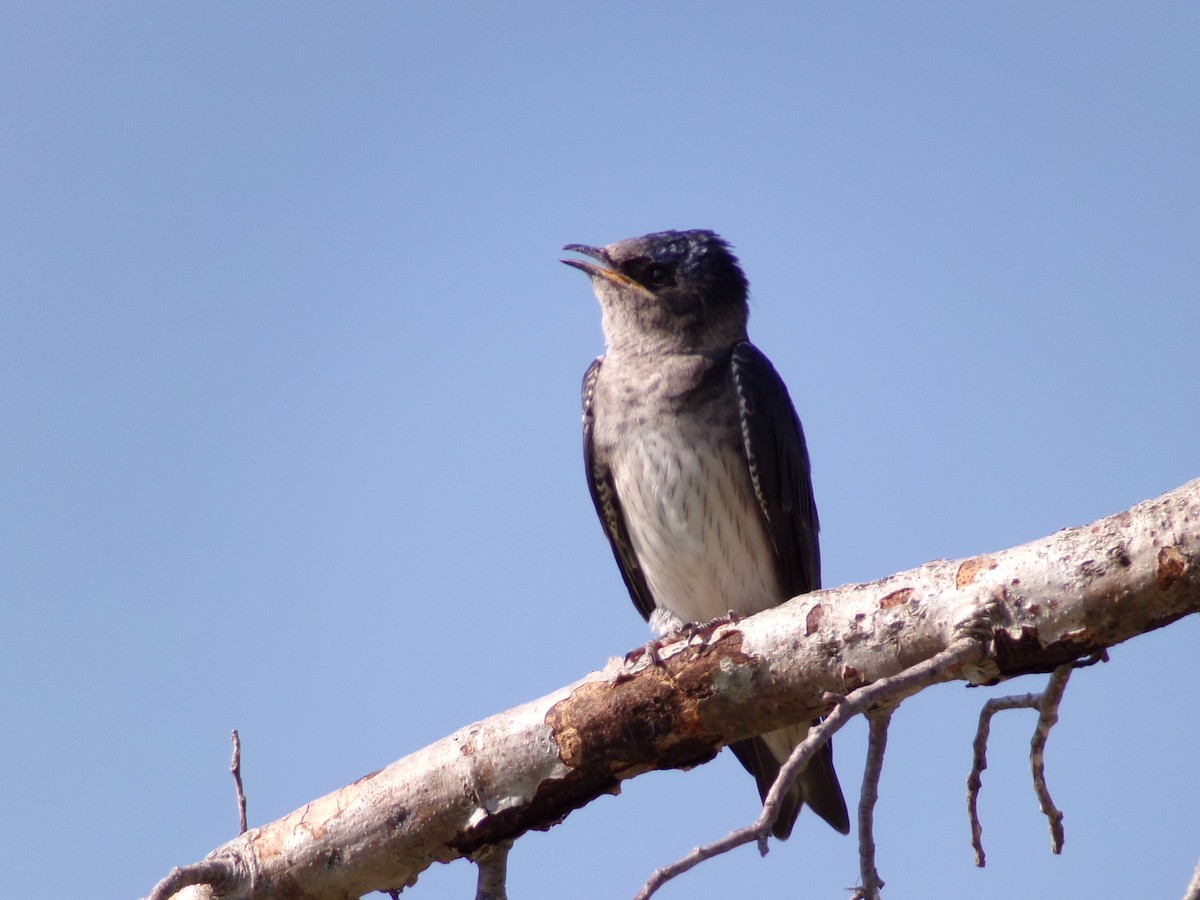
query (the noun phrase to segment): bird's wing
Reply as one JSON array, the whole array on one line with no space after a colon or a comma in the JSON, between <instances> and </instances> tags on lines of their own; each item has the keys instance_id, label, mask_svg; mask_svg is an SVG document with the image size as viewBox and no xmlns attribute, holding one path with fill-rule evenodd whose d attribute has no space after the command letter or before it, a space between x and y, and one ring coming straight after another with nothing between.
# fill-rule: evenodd
<instances>
[{"instance_id":1,"label":"bird's wing","mask_svg":"<svg viewBox=\"0 0 1200 900\"><path fill-rule=\"evenodd\" d=\"M740 342L733 350L731 366L744 448L755 492L776 552L782 584L788 598L820 588L819 523L811 484L809 459L802 428L784 384L768 359L749 342Z\"/></svg>"},{"instance_id":2,"label":"bird's wing","mask_svg":"<svg viewBox=\"0 0 1200 900\"><path fill-rule=\"evenodd\" d=\"M612 548L613 554L634 604L643 617L648 620L655 607L644 573L640 567L634 551L611 471L604 460L600 459L595 452L593 433L594 416L593 401L596 384L604 357L598 357L589 367L583 379L582 392L583 420L583 444L585 471L591 496L603 528Z\"/></svg>"},{"instance_id":3,"label":"bird's wing","mask_svg":"<svg viewBox=\"0 0 1200 900\"><path fill-rule=\"evenodd\" d=\"M733 350L731 366L745 453L753 486L773 542L785 599L820 588L819 523L811 485L810 466L803 430L785 386L769 360L749 342L741 342ZM781 840L789 835L803 800L840 833L848 833L850 822L834 768L831 742L817 752L786 796L772 831ZM766 735L730 745L737 758L755 777L764 801L787 754L771 747ZM797 725L794 736L782 729L777 740L794 746L808 729Z\"/></svg>"}]
</instances>

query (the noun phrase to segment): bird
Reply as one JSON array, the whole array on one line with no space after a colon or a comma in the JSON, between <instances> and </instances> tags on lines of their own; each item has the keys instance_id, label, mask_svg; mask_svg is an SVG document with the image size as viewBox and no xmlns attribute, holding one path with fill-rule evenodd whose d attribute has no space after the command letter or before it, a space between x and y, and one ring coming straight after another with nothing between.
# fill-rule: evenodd
<instances>
[{"instance_id":1,"label":"bird","mask_svg":"<svg viewBox=\"0 0 1200 900\"><path fill-rule=\"evenodd\" d=\"M658 637L729 615L748 616L820 587L819 525L804 434L786 387L768 358L747 339L748 281L729 243L711 230L661 231L599 247L568 243L562 249L589 259L565 258L560 261L587 274L600 305L605 352L589 365L582 383L584 464L591 498L633 603ZM771 832L786 840L804 803L841 834L849 833L848 812L833 764L830 743L812 758L784 799ZM762 801L793 748L806 736L812 723L801 723L730 744L736 758L754 777Z\"/></svg>"}]
</instances>

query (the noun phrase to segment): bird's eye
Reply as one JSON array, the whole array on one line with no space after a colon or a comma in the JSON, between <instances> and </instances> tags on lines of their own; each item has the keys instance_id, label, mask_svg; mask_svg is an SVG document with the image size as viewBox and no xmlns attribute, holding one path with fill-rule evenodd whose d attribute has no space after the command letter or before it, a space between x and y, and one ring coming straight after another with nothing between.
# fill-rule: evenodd
<instances>
[{"instance_id":1,"label":"bird's eye","mask_svg":"<svg viewBox=\"0 0 1200 900\"><path fill-rule=\"evenodd\" d=\"M653 289L661 288L675 284L675 271L671 265L646 256L641 256L628 260L621 268L624 273L645 287Z\"/></svg>"},{"instance_id":2,"label":"bird's eye","mask_svg":"<svg viewBox=\"0 0 1200 900\"><path fill-rule=\"evenodd\" d=\"M663 286L670 283L672 279L670 271L667 267L660 265L655 265L650 267L647 272L646 279L649 284L653 286Z\"/></svg>"}]
</instances>

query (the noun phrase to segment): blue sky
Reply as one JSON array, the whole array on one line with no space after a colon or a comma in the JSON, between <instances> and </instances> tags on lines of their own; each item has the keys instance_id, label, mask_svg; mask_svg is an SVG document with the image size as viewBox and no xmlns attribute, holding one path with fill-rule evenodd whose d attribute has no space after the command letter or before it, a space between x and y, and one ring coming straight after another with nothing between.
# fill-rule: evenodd
<instances>
[{"instance_id":1,"label":"blue sky","mask_svg":"<svg viewBox=\"0 0 1200 900\"><path fill-rule=\"evenodd\" d=\"M1200 165L1200 7L1193 3L632 4L7 3L0 7L0 230L0 510L0 772L5 889L12 897L50 896L77 882L102 899L141 896L173 865L194 860L235 833L227 733L240 728L251 823L259 825L471 722L571 681L647 638L595 521L580 468L578 385L602 345L598 310L583 277L556 262L564 242L602 243L662 228L712 227L735 244L752 284L752 334L788 382L812 449L827 585L866 580L927 561L1005 548L1121 509L1200 475ZM1054 859L1026 775L1031 712L997 720L982 806L989 868L973 870L962 799L977 708L990 692L947 685L909 701L895 717L881 791L879 866L889 897L1179 896L1199 855L1195 620L1115 648L1110 663L1075 675L1047 751L1050 788L1066 815L1066 852ZM750 779L726 753L698 771L647 775L517 845L510 862L513 897L629 897L651 869L751 818L759 805ZM762 861L748 848L684 877L661 897L838 896L856 880L856 846L808 817ZM414 898L470 897L475 871L462 862L422 874ZM856 801L866 730L855 724L836 741L842 782Z\"/></svg>"}]
</instances>

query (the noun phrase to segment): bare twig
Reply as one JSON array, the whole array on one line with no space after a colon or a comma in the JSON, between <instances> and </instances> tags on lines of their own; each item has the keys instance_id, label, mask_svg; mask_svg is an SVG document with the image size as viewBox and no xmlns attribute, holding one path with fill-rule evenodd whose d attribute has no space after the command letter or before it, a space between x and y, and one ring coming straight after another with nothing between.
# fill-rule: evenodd
<instances>
[{"instance_id":1,"label":"bare twig","mask_svg":"<svg viewBox=\"0 0 1200 900\"><path fill-rule=\"evenodd\" d=\"M986 856L982 846L982 828L978 812L978 798L981 787L981 779L982 771L987 768L987 745L990 732L991 717L997 712L1005 709L1036 708L1038 695L1030 693L1023 695L1015 695L990 699L984 703L980 711L976 735L973 744L973 765L967 781L967 803L975 865L983 868L986 864Z\"/></svg>"},{"instance_id":2,"label":"bare twig","mask_svg":"<svg viewBox=\"0 0 1200 900\"><path fill-rule=\"evenodd\" d=\"M876 847L873 834L874 809L878 799L878 789L887 743L888 730L895 705L883 709L866 712L869 725L868 751L865 766L858 811L860 874L861 884L850 900L878 900L883 884L875 865L875 855Z\"/></svg>"},{"instance_id":3,"label":"bare twig","mask_svg":"<svg viewBox=\"0 0 1200 900\"><path fill-rule=\"evenodd\" d=\"M1183 900L1200 900L1200 864L1199 862L1186 889Z\"/></svg>"},{"instance_id":4,"label":"bare twig","mask_svg":"<svg viewBox=\"0 0 1200 900\"><path fill-rule=\"evenodd\" d=\"M146 900L166 900L185 888L195 885L206 884L218 890L231 883L229 866L224 862L216 860L198 862L182 867L177 867L171 870L166 877L157 884L148 896Z\"/></svg>"},{"instance_id":5,"label":"bare twig","mask_svg":"<svg viewBox=\"0 0 1200 900\"><path fill-rule=\"evenodd\" d=\"M1046 783L1044 767L1044 749L1050 730L1058 722L1058 708L1072 669L1072 665L1064 665L1055 670L1042 694L1038 723L1031 741L1031 767L1034 789L1039 801L1040 809L1047 818L1051 837L1051 852L1060 855L1065 838L1062 824L1063 814L1052 801Z\"/></svg>"},{"instance_id":6,"label":"bare twig","mask_svg":"<svg viewBox=\"0 0 1200 900\"><path fill-rule=\"evenodd\" d=\"M1031 766L1034 788L1042 811L1049 820L1052 853L1060 853L1064 838L1062 826L1062 814L1052 802L1045 782L1044 765L1044 750L1049 731L1057 721L1057 711L1073 664L1067 664L1056 669L1042 692L993 698L984 703L980 713L976 736L973 743L973 765L967 781L967 803L975 865L983 868L986 864L986 856L982 846L982 828L978 813L978 798L982 783L982 771L987 768L986 754L992 716L1002 710L1030 708L1039 710L1039 719L1031 744Z\"/></svg>"},{"instance_id":7,"label":"bare twig","mask_svg":"<svg viewBox=\"0 0 1200 900\"><path fill-rule=\"evenodd\" d=\"M874 706L896 702L927 685L943 679L948 669L978 660L983 654L980 642L971 638L961 638L931 658L896 674L860 688L838 700L830 713L809 731L807 738L795 748L781 770L765 800L760 815L753 823L733 831L722 838L699 847L672 863L655 870L635 896L635 900L647 900L667 882L708 859L748 843L757 842L764 849L782 797L814 753L855 716Z\"/></svg>"},{"instance_id":8,"label":"bare twig","mask_svg":"<svg viewBox=\"0 0 1200 900\"><path fill-rule=\"evenodd\" d=\"M239 835L244 834L247 830L246 799L244 794L240 768L240 761L241 747L239 735L237 729L232 729L231 739L233 747L230 765L230 771L233 776L236 792L239 820Z\"/></svg>"},{"instance_id":9,"label":"bare twig","mask_svg":"<svg viewBox=\"0 0 1200 900\"><path fill-rule=\"evenodd\" d=\"M476 900L507 900L506 888L507 868L507 859L513 841L504 841L490 846L480 853L475 859L478 869L478 874Z\"/></svg>"}]
</instances>

